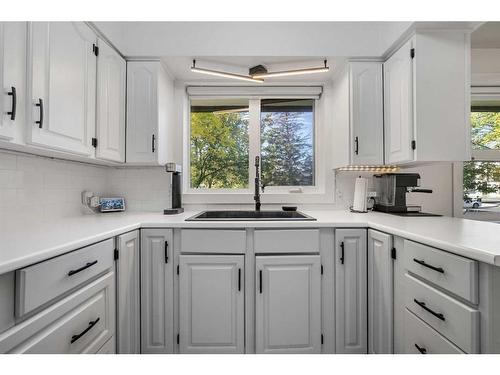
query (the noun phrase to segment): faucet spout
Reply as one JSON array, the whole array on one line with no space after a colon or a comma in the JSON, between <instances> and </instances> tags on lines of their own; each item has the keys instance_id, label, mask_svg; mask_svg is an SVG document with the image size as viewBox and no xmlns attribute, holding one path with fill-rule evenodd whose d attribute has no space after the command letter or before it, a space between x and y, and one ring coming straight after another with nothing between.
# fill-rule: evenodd
<instances>
[{"instance_id":1,"label":"faucet spout","mask_svg":"<svg viewBox=\"0 0 500 375\"><path fill-rule=\"evenodd\" d=\"M260 197L260 185L261 187L260 178L260 174L259 170L260 164L260 157L256 155L255 160L255 166L256 170L255 181L255 188L254 195L255 207L255 211L260 211L261 206Z\"/></svg>"}]
</instances>

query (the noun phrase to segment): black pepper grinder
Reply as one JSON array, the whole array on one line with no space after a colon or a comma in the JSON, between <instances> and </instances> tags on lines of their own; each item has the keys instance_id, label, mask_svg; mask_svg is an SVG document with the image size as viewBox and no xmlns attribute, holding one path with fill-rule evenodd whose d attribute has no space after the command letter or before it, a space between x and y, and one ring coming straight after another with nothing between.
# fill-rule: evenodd
<instances>
[{"instance_id":1,"label":"black pepper grinder","mask_svg":"<svg viewBox=\"0 0 500 375\"><path fill-rule=\"evenodd\" d=\"M172 205L172 209L164 209L164 214L167 215L178 214L184 212L184 208L182 208L182 167L175 163L166 163L166 172L172 174L171 179L171 187Z\"/></svg>"}]
</instances>

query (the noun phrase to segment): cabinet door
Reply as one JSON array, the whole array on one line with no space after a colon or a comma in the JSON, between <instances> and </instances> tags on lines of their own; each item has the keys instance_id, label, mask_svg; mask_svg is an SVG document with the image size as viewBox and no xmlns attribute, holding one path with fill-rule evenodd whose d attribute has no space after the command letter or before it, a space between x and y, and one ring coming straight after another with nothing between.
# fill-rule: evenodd
<instances>
[{"instance_id":1,"label":"cabinet door","mask_svg":"<svg viewBox=\"0 0 500 375\"><path fill-rule=\"evenodd\" d=\"M125 106L126 84L126 62L116 51L100 39L98 40L99 52L97 62L97 127L96 131L98 140L96 152L96 158L120 162L125 162Z\"/></svg>"},{"instance_id":2,"label":"cabinet door","mask_svg":"<svg viewBox=\"0 0 500 375\"><path fill-rule=\"evenodd\" d=\"M412 148L412 142L414 135L413 106L413 65L411 55L412 42L411 40L404 45L384 63L384 75L385 145L386 154L385 163L390 164L412 161L414 158L414 152Z\"/></svg>"},{"instance_id":3,"label":"cabinet door","mask_svg":"<svg viewBox=\"0 0 500 375\"><path fill-rule=\"evenodd\" d=\"M382 64L379 62L354 62L350 64L350 115L352 147L351 148L351 156L352 164L357 165L378 165L383 164L383 95Z\"/></svg>"},{"instance_id":4,"label":"cabinet door","mask_svg":"<svg viewBox=\"0 0 500 375\"><path fill-rule=\"evenodd\" d=\"M220 256L216 255L180 255L179 288L179 345L180 353L244 353L244 255L238 255Z\"/></svg>"},{"instance_id":5,"label":"cabinet door","mask_svg":"<svg viewBox=\"0 0 500 375\"><path fill-rule=\"evenodd\" d=\"M349 354L353 353L360 354L367 353L367 237L366 229L340 229L335 231L335 254L336 258L335 262L336 284L335 282L336 298L336 353Z\"/></svg>"},{"instance_id":6,"label":"cabinet door","mask_svg":"<svg viewBox=\"0 0 500 375\"><path fill-rule=\"evenodd\" d=\"M256 263L256 353L321 353L321 290L320 255L304 256L256 256Z\"/></svg>"},{"instance_id":7,"label":"cabinet door","mask_svg":"<svg viewBox=\"0 0 500 375\"><path fill-rule=\"evenodd\" d=\"M92 30L82 22L32 22L30 32L30 80L31 98L30 123L31 131L28 131L28 142L39 145L82 155L93 156L94 152L91 141L95 134L96 68L96 58L93 47L96 42L96 37Z\"/></svg>"},{"instance_id":8,"label":"cabinet door","mask_svg":"<svg viewBox=\"0 0 500 375\"><path fill-rule=\"evenodd\" d=\"M141 353L173 353L173 282L172 229L142 229L141 234Z\"/></svg>"},{"instance_id":9,"label":"cabinet door","mask_svg":"<svg viewBox=\"0 0 500 375\"><path fill-rule=\"evenodd\" d=\"M369 229L368 232L368 308L369 320L368 325L369 329L368 333L369 353L376 354L393 354L393 311L394 307L393 280L393 260L391 256L392 244L392 236L388 234Z\"/></svg>"},{"instance_id":10,"label":"cabinet door","mask_svg":"<svg viewBox=\"0 0 500 375\"><path fill-rule=\"evenodd\" d=\"M140 353L140 279L139 281L140 272L139 268L140 262L140 244L139 231L133 231L117 237L117 242L118 258L116 262L117 279L117 345L118 353L129 354L136 354Z\"/></svg>"},{"instance_id":11,"label":"cabinet door","mask_svg":"<svg viewBox=\"0 0 500 375\"><path fill-rule=\"evenodd\" d=\"M23 132L25 112L25 104L26 92L25 88L26 64L26 34L27 22L0 22L0 86L1 90L0 105L0 139L4 139L11 140L16 138L21 141Z\"/></svg>"},{"instance_id":12,"label":"cabinet door","mask_svg":"<svg viewBox=\"0 0 500 375\"><path fill-rule=\"evenodd\" d=\"M127 163L153 163L157 160L158 136L158 70L160 67L160 62L127 62L127 145L126 149L127 155Z\"/></svg>"}]
</instances>

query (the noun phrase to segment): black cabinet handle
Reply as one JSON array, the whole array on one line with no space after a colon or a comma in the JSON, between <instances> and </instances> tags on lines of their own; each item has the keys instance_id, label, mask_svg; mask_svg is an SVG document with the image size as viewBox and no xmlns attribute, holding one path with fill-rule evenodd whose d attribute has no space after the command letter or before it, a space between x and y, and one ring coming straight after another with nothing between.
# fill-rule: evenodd
<instances>
[{"instance_id":1,"label":"black cabinet handle","mask_svg":"<svg viewBox=\"0 0 500 375\"><path fill-rule=\"evenodd\" d=\"M341 264L344 264L344 260L345 250L344 242L341 242L340 246L341 250L341 255L340 260Z\"/></svg>"},{"instance_id":2,"label":"black cabinet handle","mask_svg":"<svg viewBox=\"0 0 500 375\"><path fill-rule=\"evenodd\" d=\"M86 263L86 265L85 265L80 268L75 270L71 270L68 272L68 276L71 276L76 274L98 263L98 262L96 259L95 261Z\"/></svg>"},{"instance_id":3,"label":"black cabinet handle","mask_svg":"<svg viewBox=\"0 0 500 375\"><path fill-rule=\"evenodd\" d=\"M262 270L259 270L259 293L262 294Z\"/></svg>"},{"instance_id":4,"label":"black cabinet handle","mask_svg":"<svg viewBox=\"0 0 500 375\"><path fill-rule=\"evenodd\" d=\"M168 263L169 258L168 255L168 241L165 241L164 246L165 259L165 263L169 264Z\"/></svg>"},{"instance_id":5,"label":"black cabinet handle","mask_svg":"<svg viewBox=\"0 0 500 375\"><path fill-rule=\"evenodd\" d=\"M39 120L37 121L34 122L39 125L39 128L42 128L43 126L44 113L43 100L40 98L39 98L37 103L34 105L40 108L40 111Z\"/></svg>"},{"instance_id":6,"label":"black cabinet handle","mask_svg":"<svg viewBox=\"0 0 500 375\"><path fill-rule=\"evenodd\" d=\"M11 91L9 92L8 93L9 96L12 96L12 104L11 111L7 112L7 115L10 115L10 120L14 121L16 116L17 108L17 96L16 89L13 85L11 88Z\"/></svg>"},{"instance_id":7,"label":"black cabinet handle","mask_svg":"<svg viewBox=\"0 0 500 375\"><path fill-rule=\"evenodd\" d=\"M152 138L152 153L156 152L155 151L155 136L153 133Z\"/></svg>"},{"instance_id":8,"label":"black cabinet handle","mask_svg":"<svg viewBox=\"0 0 500 375\"><path fill-rule=\"evenodd\" d=\"M79 334L75 335L72 336L71 341L71 345L83 336L97 324L100 320L99 316L96 320L89 322L88 327L83 331Z\"/></svg>"},{"instance_id":9,"label":"black cabinet handle","mask_svg":"<svg viewBox=\"0 0 500 375\"><path fill-rule=\"evenodd\" d=\"M428 264L423 260L419 260L415 258L413 258L413 261L423 266L431 269L435 271L440 273L444 273L444 269L440 267L436 267Z\"/></svg>"},{"instance_id":10,"label":"black cabinet handle","mask_svg":"<svg viewBox=\"0 0 500 375\"><path fill-rule=\"evenodd\" d=\"M238 271L238 291L241 291L241 268L239 268Z\"/></svg>"},{"instance_id":11,"label":"black cabinet handle","mask_svg":"<svg viewBox=\"0 0 500 375\"><path fill-rule=\"evenodd\" d=\"M416 299L414 299L414 302L421 307L421 308L430 313L439 319L443 321L445 321L445 318L443 314L441 313L437 313L428 307L426 305L424 302L421 302Z\"/></svg>"},{"instance_id":12,"label":"black cabinet handle","mask_svg":"<svg viewBox=\"0 0 500 375\"><path fill-rule=\"evenodd\" d=\"M415 343L416 344L414 344L418 351L422 354L427 354L427 349L419 346L419 345Z\"/></svg>"},{"instance_id":13,"label":"black cabinet handle","mask_svg":"<svg viewBox=\"0 0 500 375\"><path fill-rule=\"evenodd\" d=\"M358 155L359 151L359 141L358 137L355 137L355 154Z\"/></svg>"}]
</instances>

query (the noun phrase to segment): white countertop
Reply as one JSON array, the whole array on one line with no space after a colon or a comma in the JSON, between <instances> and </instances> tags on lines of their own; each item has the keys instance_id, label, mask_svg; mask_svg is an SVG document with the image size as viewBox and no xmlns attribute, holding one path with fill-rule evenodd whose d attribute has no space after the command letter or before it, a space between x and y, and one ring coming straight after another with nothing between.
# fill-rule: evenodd
<instances>
[{"instance_id":1,"label":"white countertop","mask_svg":"<svg viewBox=\"0 0 500 375\"><path fill-rule=\"evenodd\" d=\"M330 227L368 227L437 247L450 252L490 264L500 265L500 225L497 224L446 217L403 217L379 213L358 214L340 210L333 211L302 211L309 215L315 217L318 221L278 221L188 222L184 220L198 212L191 212L170 216L159 213L112 213L72 217L44 223L26 223L22 225L6 225L0 228L0 274L8 272L64 253L141 227L172 228L216 228L227 227L234 228L257 227L293 228Z\"/></svg>"}]
</instances>

